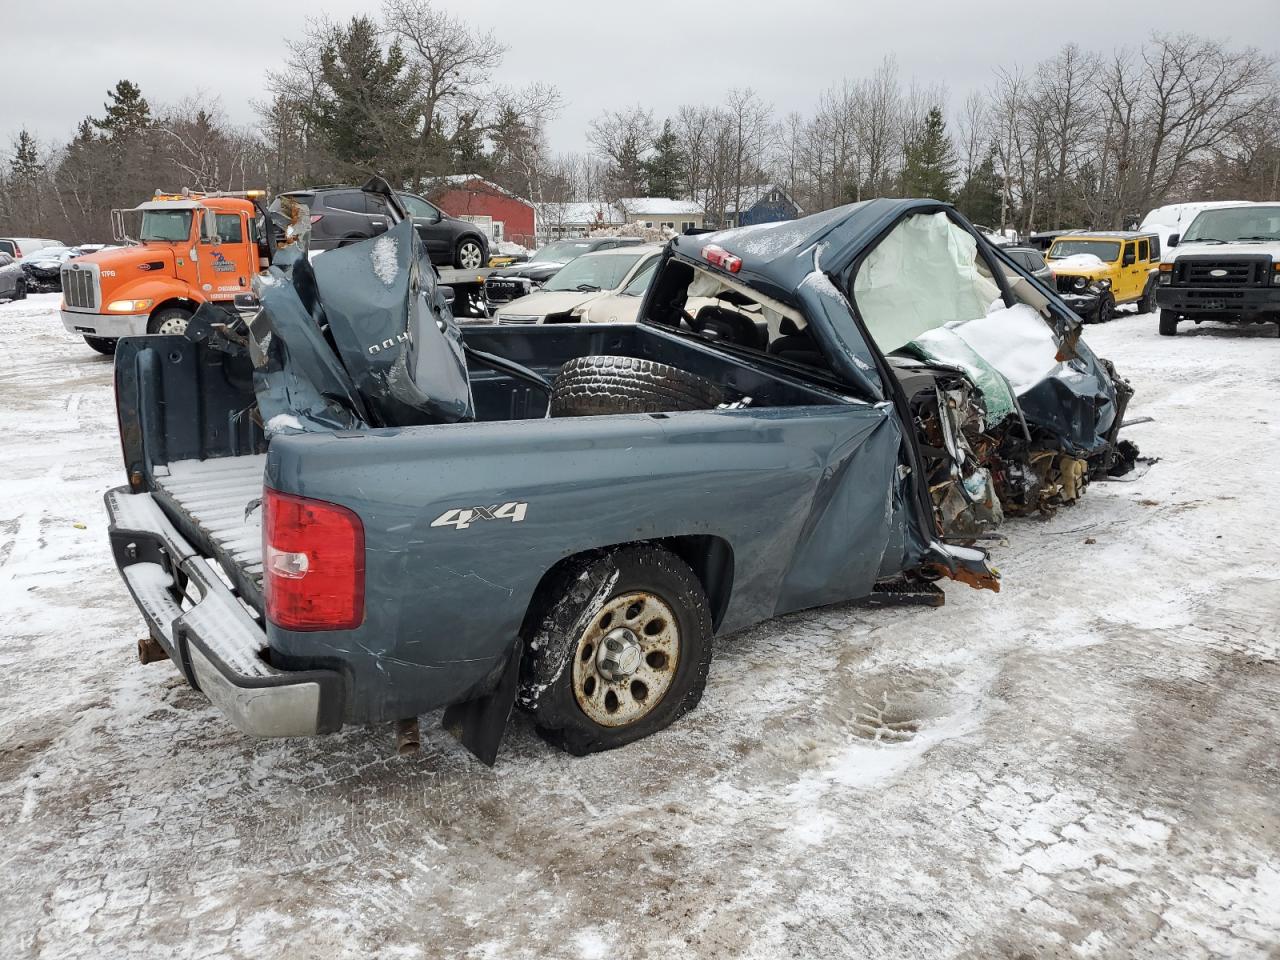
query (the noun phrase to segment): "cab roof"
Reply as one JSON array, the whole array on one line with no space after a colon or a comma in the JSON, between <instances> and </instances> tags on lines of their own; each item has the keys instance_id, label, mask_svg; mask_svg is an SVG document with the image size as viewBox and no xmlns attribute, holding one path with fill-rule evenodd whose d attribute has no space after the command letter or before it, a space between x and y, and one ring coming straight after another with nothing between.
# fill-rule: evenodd
<instances>
[{"instance_id":1,"label":"cab roof","mask_svg":"<svg viewBox=\"0 0 1280 960\"><path fill-rule=\"evenodd\" d=\"M1118 239L1122 240L1158 237L1157 233L1151 230L1129 231L1071 230L1056 234L1055 239L1070 238L1085 238Z\"/></svg>"}]
</instances>

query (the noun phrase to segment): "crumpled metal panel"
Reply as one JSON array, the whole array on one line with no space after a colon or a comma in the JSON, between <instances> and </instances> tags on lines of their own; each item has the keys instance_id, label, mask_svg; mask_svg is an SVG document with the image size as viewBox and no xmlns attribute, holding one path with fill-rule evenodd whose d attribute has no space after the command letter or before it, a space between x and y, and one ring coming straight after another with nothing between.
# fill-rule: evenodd
<instances>
[{"instance_id":1,"label":"crumpled metal panel","mask_svg":"<svg viewBox=\"0 0 1280 960\"><path fill-rule=\"evenodd\" d=\"M322 254L313 264L319 300L331 339L376 425L399 426L445 423L473 419L473 402L460 331L438 289L412 221L406 219L379 236Z\"/></svg>"},{"instance_id":2,"label":"crumpled metal panel","mask_svg":"<svg viewBox=\"0 0 1280 960\"><path fill-rule=\"evenodd\" d=\"M1056 331L1031 308L1022 304L976 320L949 324L921 334L901 351L907 354L962 369L982 394L989 427L1020 410L1027 425L1045 430L1072 456L1089 456L1107 448L1116 414L1114 382L1109 372L1083 342L1076 341L1072 358L1060 361L1062 342ZM1044 341L1019 335L1018 324L1031 324ZM1008 323L1006 341L990 347L1001 323ZM966 336L967 330L982 324L992 327L981 337Z\"/></svg>"},{"instance_id":3,"label":"crumpled metal panel","mask_svg":"<svg viewBox=\"0 0 1280 960\"><path fill-rule=\"evenodd\" d=\"M315 279L304 250L292 245L279 251L271 268L253 279L253 288L261 303L261 310L249 323L249 349L254 368L254 389L266 432L351 430L369 425L369 419L355 386L322 332L312 311L319 308L314 295Z\"/></svg>"}]
</instances>

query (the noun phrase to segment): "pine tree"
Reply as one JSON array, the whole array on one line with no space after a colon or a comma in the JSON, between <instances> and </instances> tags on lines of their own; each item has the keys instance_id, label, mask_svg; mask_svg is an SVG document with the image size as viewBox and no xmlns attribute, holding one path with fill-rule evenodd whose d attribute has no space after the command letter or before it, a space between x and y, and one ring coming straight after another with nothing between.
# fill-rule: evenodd
<instances>
[{"instance_id":1,"label":"pine tree","mask_svg":"<svg viewBox=\"0 0 1280 960\"><path fill-rule=\"evenodd\" d=\"M37 142L29 131L23 127L14 141L14 155L10 164L10 183L19 188L33 188L37 183L43 170L39 156Z\"/></svg>"},{"instance_id":2,"label":"pine tree","mask_svg":"<svg viewBox=\"0 0 1280 960\"><path fill-rule=\"evenodd\" d=\"M36 235L43 235L44 227L42 196L42 183L44 168L40 160L37 141L24 127L13 142L14 155L11 161L5 189L9 215Z\"/></svg>"},{"instance_id":3,"label":"pine tree","mask_svg":"<svg viewBox=\"0 0 1280 960\"><path fill-rule=\"evenodd\" d=\"M471 173L483 176L487 175L491 164L484 146L484 128L478 121L478 111L464 111L459 117L450 140L453 171L459 173ZM503 107L495 124L495 141L505 145L509 136L508 132L513 124L523 124L510 107Z\"/></svg>"},{"instance_id":4,"label":"pine tree","mask_svg":"<svg viewBox=\"0 0 1280 960\"><path fill-rule=\"evenodd\" d=\"M935 105L929 110L917 142L907 145L902 179L902 193L909 197L925 197L943 201L951 199L957 164L953 145L946 131L941 109Z\"/></svg>"},{"instance_id":5,"label":"pine tree","mask_svg":"<svg viewBox=\"0 0 1280 960\"><path fill-rule=\"evenodd\" d=\"M112 90L108 91L109 100L104 104L105 115L101 120L93 119L93 124L108 138L114 141L122 141L149 127L152 122L150 107L139 87L128 80L120 80Z\"/></svg>"},{"instance_id":6,"label":"pine tree","mask_svg":"<svg viewBox=\"0 0 1280 960\"><path fill-rule=\"evenodd\" d=\"M358 16L332 34L320 54L320 75L329 95L320 95L307 107L315 126L333 156L353 173L383 172L401 182L411 173L421 119L417 94L418 78L398 43L391 44L383 53L378 25L368 17Z\"/></svg>"},{"instance_id":7,"label":"pine tree","mask_svg":"<svg viewBox=\"0 0 1280 960\"><path fill-rule=\"evenodd\" d=\"M680 142L672 127L671 120L665 120L662 131L654 142L654 155L644 164L647 180L648 196L679 198L683 193L681 174L685 167L686 160L680 146Z\"/></svg>"},{"instance_id":8,"label":"pine tree","mask_svg":"<svg viewBox=\"0 0 1280 960\"><path fill-rule=\"evenodd\" d=\"M956 195L955 202L958 209L973 222L996 227L1004 227L999 222L1000 218L1002 189L1002 181L995 168L995 158L994 151L990 151L982 162L965 182Z\"/></svg>"}]
</instances>

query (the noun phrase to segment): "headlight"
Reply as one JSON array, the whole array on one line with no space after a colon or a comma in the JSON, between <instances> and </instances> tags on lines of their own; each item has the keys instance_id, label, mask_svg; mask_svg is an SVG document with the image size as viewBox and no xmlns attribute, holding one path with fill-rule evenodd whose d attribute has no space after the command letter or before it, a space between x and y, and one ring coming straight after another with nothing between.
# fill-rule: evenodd
<instances>
[{"instance_id":1,"label":"headlight","mask_svg":"<svg viewBox=\"0 0 1280 960\"><path fill-rule=\"evenodd\" d=\"M154 302L152 299L139 299L135 300L119 300L110 302L107 307L107 312L118 313L140 313L150 309Z\"/></svg>"},{"instance_id":2,"label":"headlight","mask_svg":"<svg viewBox=\"0 0 1280 960\"><path fill-rule=\"evenodd\" d=\"M1082 292L1087 286L1089 281L1084 277L1076 277L1073 281L1073 288Z\"/></svg>"}]
</instances>

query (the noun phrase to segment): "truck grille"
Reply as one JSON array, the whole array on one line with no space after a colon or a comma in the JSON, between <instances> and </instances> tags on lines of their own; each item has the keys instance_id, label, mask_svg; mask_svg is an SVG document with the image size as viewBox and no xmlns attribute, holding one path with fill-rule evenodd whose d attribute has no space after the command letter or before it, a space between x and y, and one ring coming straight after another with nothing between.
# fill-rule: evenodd
<instances>
[{"instance_id":1,"label":"truck grille","mask_svg":"<svg viewBox=\"0 0 1280 960\"><path fill-rule=\"evenodd\" d=\"M1055 279L1056 283L1056 288L1059 293L1065 293L1084 292L1082 291L1077 291L1074 285L1077 278L1075 276L1065 275L1056 275Z\"/></svg>"},{"instance_id":2,"label":"truck grille","mask_svg":"<svg viewBox=\"0 0 1280 960\"><path fill-rule=\"evenodd\" d=\"M68 308L89 311L97 311L99 307L99 295L98 268L96 264L75 264L62 267L61 276L65 304Z\"/></svg>"},{"instance_id":3,"label":"truck grille","mask_svg":"<svg viewBox=\"0 0 1280 960\"><path fill-rule=\"evenodd\" d=\"M1230 259L1188 258L1175 261L1177 269L1174 282L1182 285L1197 286L1218 286L1229 287L1265 285L1267 277L1268 258Z\"/></svg>"}]
</instances>

